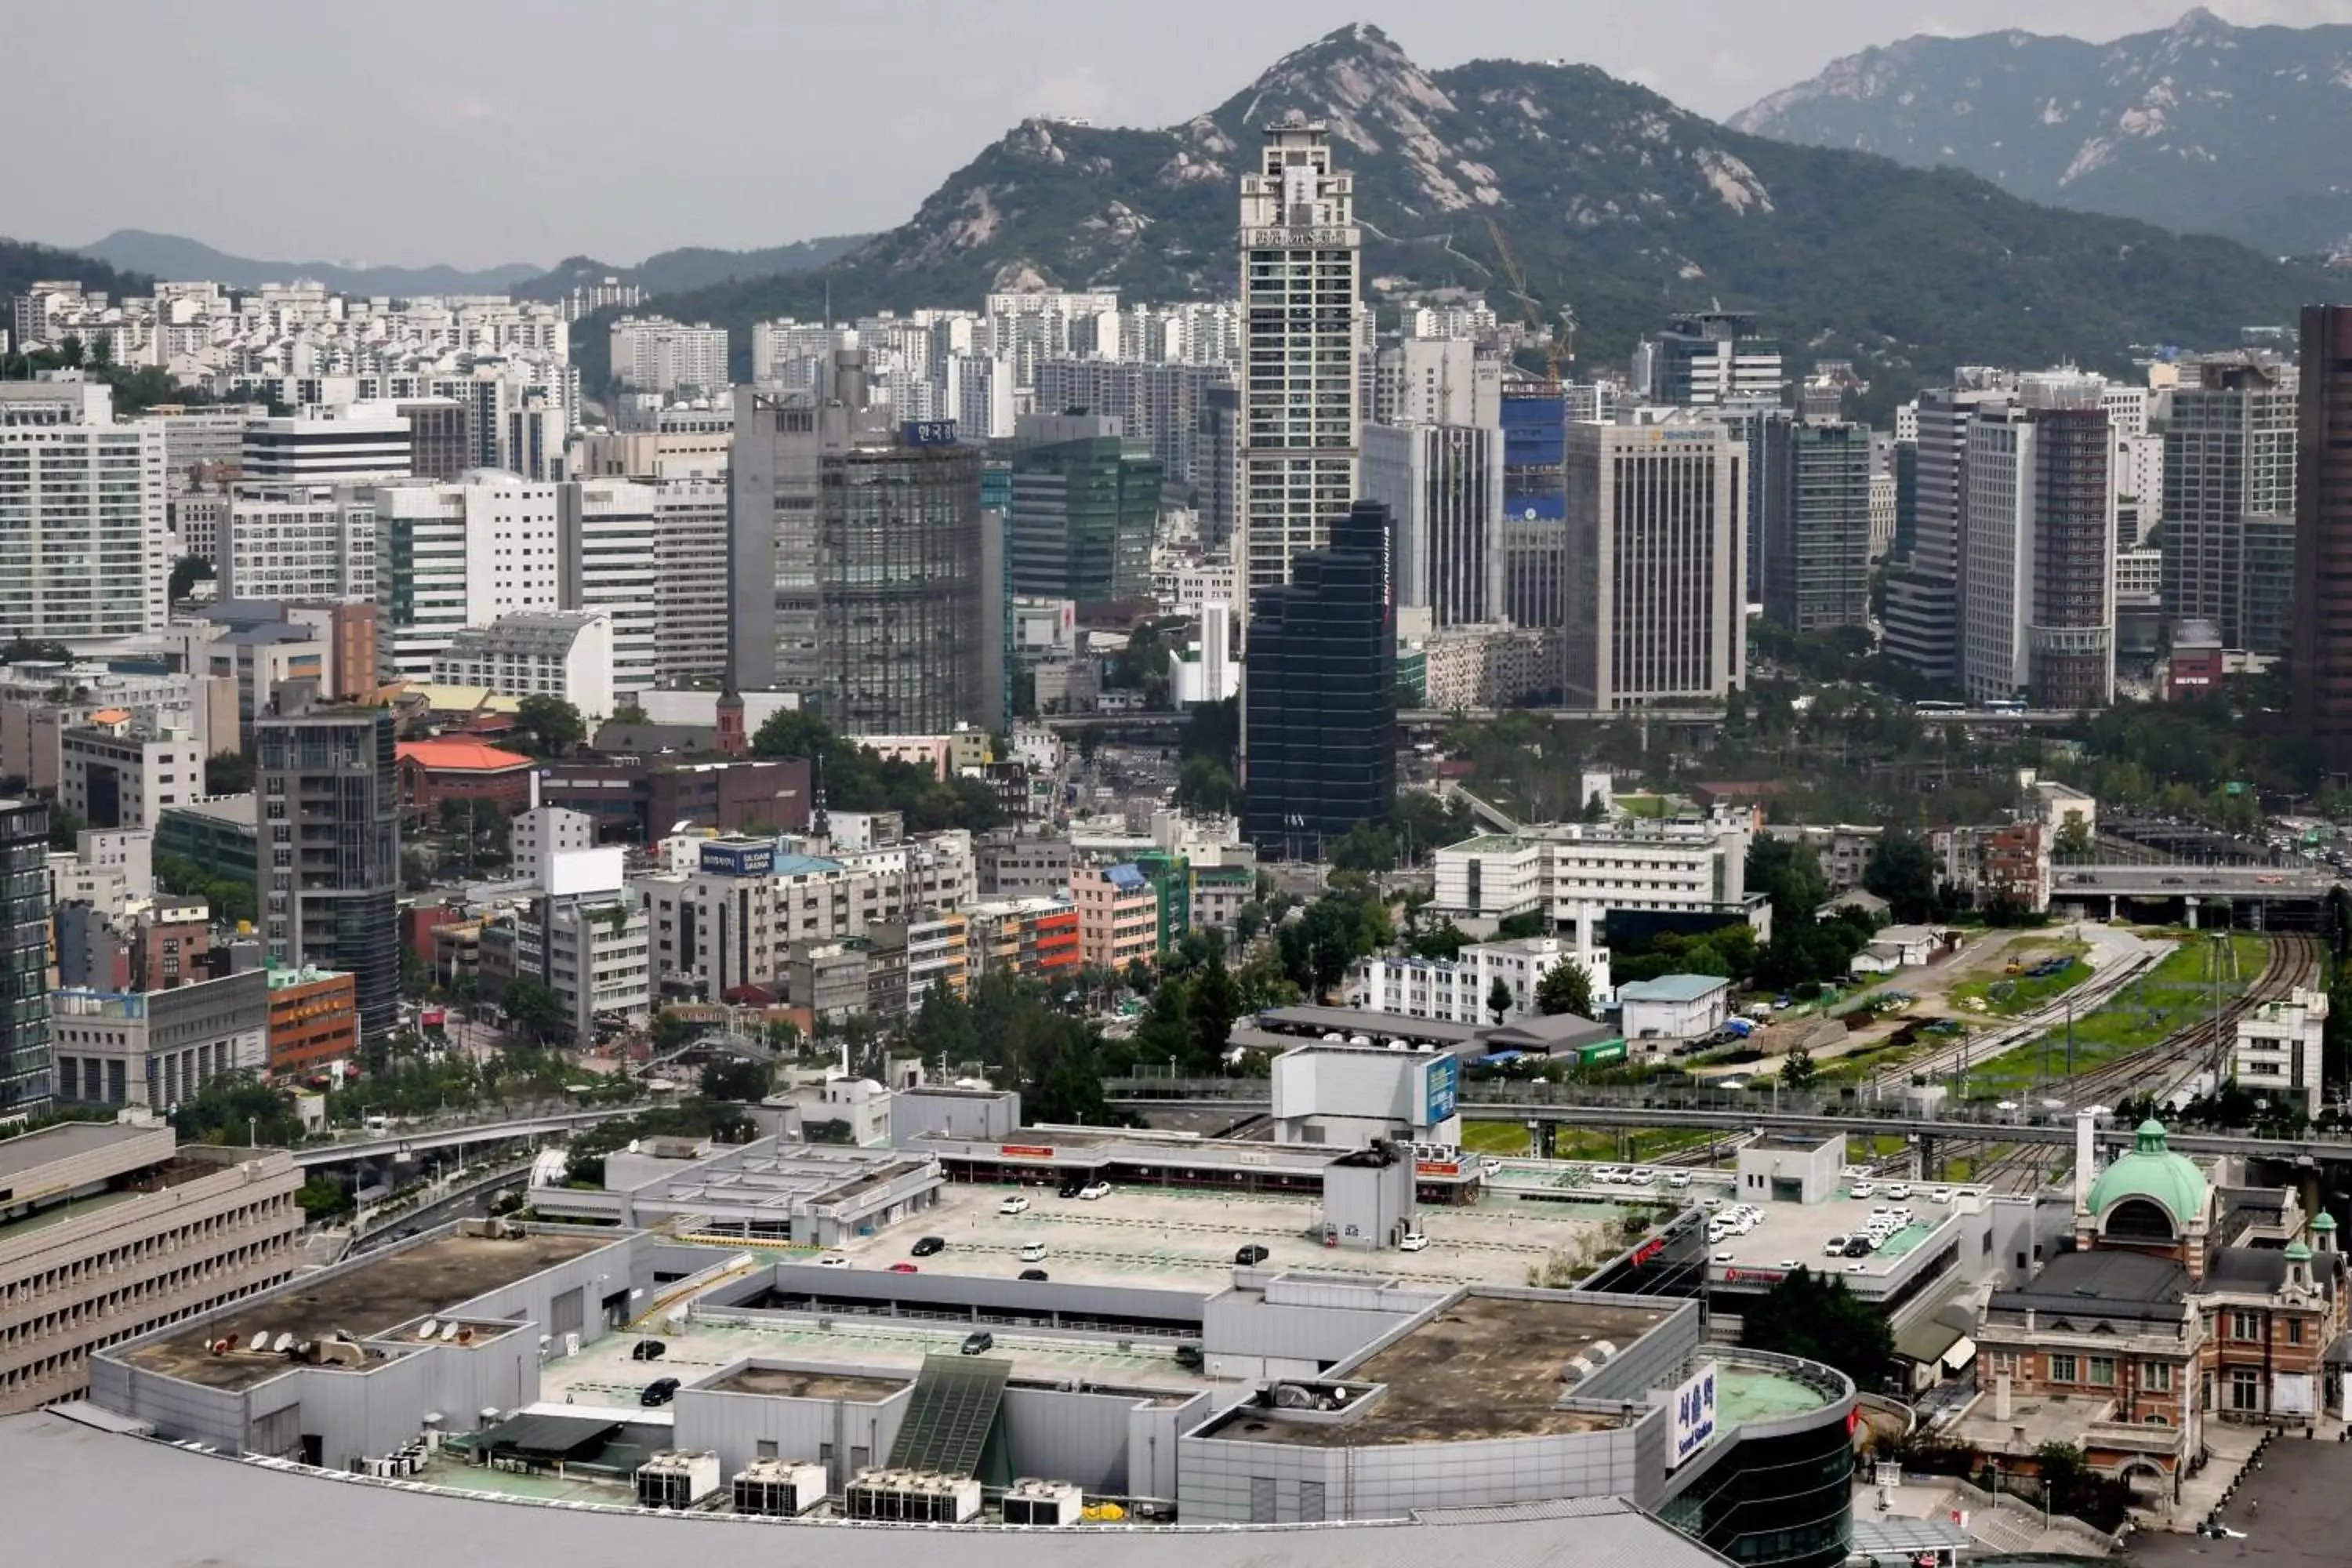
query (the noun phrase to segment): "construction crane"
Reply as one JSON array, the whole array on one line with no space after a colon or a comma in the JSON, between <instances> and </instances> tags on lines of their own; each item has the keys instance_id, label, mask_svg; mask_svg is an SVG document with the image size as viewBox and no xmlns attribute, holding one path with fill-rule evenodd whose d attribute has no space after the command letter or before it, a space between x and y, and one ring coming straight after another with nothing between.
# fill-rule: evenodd
<instances>
[{"instance_id":1,"label":"construction crane","mask_svg":"<svg viewBox=\"0 0 2352 1568\"><path fill-rule=\"evenodd\" d=\"M1537 303L1528 290L1525 275L1496 221L1490 216L1485 220L1507 280L1521 306L1523 319L1532 340L1544 345L1548 382L1556 388L1560 383L1562 365L1574 365L1574 338L1580 321L1572 306L1562 308L1562 331L1556 333L1548 326Z\"/></svg>"}]
</instances>

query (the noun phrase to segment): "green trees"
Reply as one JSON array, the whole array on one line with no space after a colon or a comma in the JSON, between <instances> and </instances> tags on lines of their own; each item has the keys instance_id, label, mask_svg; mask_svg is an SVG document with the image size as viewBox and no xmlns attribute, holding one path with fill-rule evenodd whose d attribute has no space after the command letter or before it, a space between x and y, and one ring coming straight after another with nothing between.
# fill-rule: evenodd
<instances>
[{"instance_id":1,"label":"green trees","mask_svg":"<svg viewBox=\"0 0 2352 1568\"><path fill-rule=\"evenodd\" d=\"M756 1102L765 1098L772 1088L771 1071L766 1063L751 1060L725 1060L708 1063L700 1072L699 1093L708 1100L735 1102Z\"/></svg>"},{"instance_id":2,"label":"green trees","mask_svg":"<svg viewBox=\"0 0 2352 1568\"><path fill-rule=\"evenodd\" d=\"M1853 1296L1842 1278L1817 1276L1810 1268L1798 1268L1743 1312L1743 1344L1818 1362L1843 1371L1862 1390L1877 1392L1887 1375L1894 1348L1891 1328L1877 1310Z\"/></svg>"},{"instance_id":3,"label":"green trees","mask_svg":"<svg viewBox=\"0 0 2352 1568\"><path fill-rule=\"evenodd\" d=\"M1864 868L1864 884L1867 889L1888 901L1894 920L1899 923L1916 923L1935 919L1939 908L1937 868L1932 853L1923 840L1906 831L1890 827L1881 837Z\"/></svg>"},{"instance_id":4,"label":"green trees","mask_svg":"<svg viewBox=\"0 0 2352 1568\"><path fill-rule=\"evenodd\" d=\"M194 1098L182 1101L170 1116L173 1129L183 1142L244 1146L289 1146L300 1142L305 1135L289 1093L260 1083L250 1073L236 1072L213 1078Z\"/></svg>"},{"instance_id":5,"label":"green trees","mask_svg":"<svg viewBox=\"0 0 2352 1568\"><path fill-rule=\"evenodd\" d=\"M1491 984L1486 1001L1486 1008L1497 1025L1505 1022L1516 1003L1516 995L1511 986L1502 976L1496 975Z\"/></svg>"},{"instance_id":6,"label":"green trees","mask_svg":"<svg viewBox=\"0 0 2352 1568\"><path fill-rule=\"evenodd\" d=\"M168 584L168 602L175 605L186 598L195 582L214 580L215 574L212 563L199 556L183 556L173 563Z\"/></svg>"},{"instance_id":7,"label":"green trees","mask_svg":"<svg viewBox=\"0 0 2352 1568\"><path fill-rule=\"evenodd\" d=\"M562 755L587 739L586 723L575 706L562 700L540 694L523 698L518 706L516 741L532 754L550 757Z\"/></svg>"},{"instance_id":8,"label":"green trees","mask_svg":"<svg viewBox=\"0 0 2352 1568\"><path fill-rule=\"evenodd\" d=\"M204 898L215 918L231 921L250 921L256 917L256 887L252 881L240 879L218 879L212 876L208 868L182 857L160 854L154 858L153 868L159 888L167 892L187 898Z\"/></svg>"},{"instance_id":9,"label":"green trees","mask_svg":"<svg viewBox=\"0 0 2352 1568\"><path fill-rule=\"evenodd\" d=\"M1591 976L1580 963L1572 958L1566 958L1549 971L1538 984L1536 999L1538 1009L1544 1016L1570 1015L1589 1019L1594 1015Z\"/></svg>"},{"instance_id":10,"label":"green trees","mask_svg":"<svg viewBox=\"0 0 2352 1568\"><path fill-rule=\"evenodd\" d=\"M1748 891L1766 894L1772 910L1776 931L1793 922L1811 921L1814 910L1828 899L1828 884L1820 868L1818 856L1811 843L1760 836L1750 844L1746 861L1746 885Z\"/></svg>"},{"instance_id":11,"label":"green trees","mask_svg":"<svg viewBox=\"0 0 2352 1568\"><path fill-rule=\"evenodd\" d=\"M1308 905L1297 920L1281 924L1276 938L1282 967L1292 982L1311 997L1319 997L1338 984L1356 960L1389 944L1394 936L1385 906L1368 889L1337 888Z\"/></svg>"},{"instance_id":12,"label":"green trees","mask_svg":"<svg viewBox=\"0 0 2352 1568\"><path fill-rule=\"evenodd\" d=\"M755 756L807 758L821 778L828 804L835 808L856 811L896 810L903 813L909 831L925 832L958 827L982 832L1001 823L1003 815L992 787L977 780L961 777L942 782L928 766L887 760L837 733L813 714L780 710L762 724L751 742Z\"/></svg>"},{"instance_id":13,"label":"green trees","mask_svg":"<svg viewBox=\"0 0 2352 1568\"><path fill-rule=\"evenodd\" d=\"M224 750L212 755L205 763L205 791L212 795L249 793L255 786L258 772L252 759L240 751Z\"/></svg>"},{"instance_id":14,"label":"green trees","mask_svg":"<svg viewBox=\"0 0 2352 1568\"><path fill-rule=\"evenodd\" d=\"M1804 1047L1799 1046L1790 1050L1783 1059L1780 1076L1783 1087L1792 1092L1801 1093L1811 1088L1818 1077L1818 1068Z\"/></svg>"},{"instance_id":15,"label":"green trees","mask_svg":"<svg viewBox=\"0 0 2352 1568\"><path fill-rule=\"evenodd\" d=\"M1355 824L1328 848L1329 862L1336 869L1374 875L1395 870L1398 860L1398 845L1394 833L1382 823L1369 820Z\"/></svg>"},{"instance_id":16,"label":"green trees","mask_svg":"<svg viewBox=\"0 0 2352 1568\"><path fill-rule=\"evenodd\" d=\"M502 997L502 1007L514 1025L526 1033L534 1043L541 1043L569 1029L569 1020L557 995L543 983L525 977L509 984Z\"/></svg>"}]
</instances>

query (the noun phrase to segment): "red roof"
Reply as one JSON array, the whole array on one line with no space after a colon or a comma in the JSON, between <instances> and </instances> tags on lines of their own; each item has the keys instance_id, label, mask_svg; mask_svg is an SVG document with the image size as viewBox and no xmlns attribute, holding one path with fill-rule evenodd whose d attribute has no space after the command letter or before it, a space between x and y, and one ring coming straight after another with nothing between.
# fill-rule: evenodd
<instances>
[{"instance_id":1,"label":"red roof","mask_svg":"<svg viewBox=\"0 0 2352 1568\"><path fill-rule=\"evenodd\" d=\"M533 765L533 759L471 740L443 739L427 741L398 742L395 754L400 762L413 762L431 772L502 772Z\"/></svg>"}]
</instances>

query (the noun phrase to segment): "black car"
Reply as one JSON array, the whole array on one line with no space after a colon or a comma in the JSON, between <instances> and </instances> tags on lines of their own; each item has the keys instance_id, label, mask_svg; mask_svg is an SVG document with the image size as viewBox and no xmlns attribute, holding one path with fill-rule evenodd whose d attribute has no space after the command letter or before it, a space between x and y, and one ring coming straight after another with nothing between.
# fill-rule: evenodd
<instances>
[{"instance_id":1,"label":"black car","mask_svg":"<svg viewBox=\"0 0 2352 1568\"><path fill-rule=\"evenodd\" d=\"M1869 1257L1872 1251L1871 1244L1866 1237L1857 1237L1848 1241L1843 1255L1848 1258L1860 1258Z\"/></svg>"},{"instance_id":2,"label":"black car","mask_svg":"<svg viewBox=\"0 0 2352 1568\"><path fill-rule=\"evenodd\" d=\"M1087 1177L1081 1173L1066 1176L1057 1187L1058 1196L1066 1199L1076 1198L1087 1184Z\"/></svg>"},{"instance_id":3,"label":"black car","mask_svg":"<svg viewBox=\"0 0 2352 1568\"><path fill-rule=\"evenodd\" d=\"M679 1380L674 1377L663 1377L648 1384L641 1394L640 1400L641 1406L651 1407L668 1405L680 1386Z\"/></svg>"},{"instance_id":4,"label":"black car","mask_svg":"<svg viewBox=\"0 0 2352 1568\"><path fill-rule=\"evenodd\" d=\"M632 1347L631 1355L633 1360L640 1362L655 1361L663 1357L667 1349L666 1342L656 1339L641 1339Z\"/></svg>"},{"instance_id":5,"label":"black car","mask_svg":"<svg viewBox=\"0 0 2352 1568\"><path fill-rule=\"evenodd\" d=\"M1029 1268L1022 1270L1018 1277L1020 1280L1034 1282L1047 1281L1049 1278L1047 1271L1042 1268Z\"/></svg>"},{"instance_id":6,"label":"black car","mask_svg":"<svg viewBox=\"0 0 2352 1568\"><path fill-rule=\"evenodd\" d=\"M961 1345L961 1353L967 1355L978 1355L994 1349L993 1336L990 1331L982 1330L974 1331L967 1336Z\"/></svg>"},{"instance_id":7,"label":"black car","mask_svg":"<svg viewBox=\"0 0 2352 1568\"><path fill-rule=\"evenodd\" d=\"M1253 1266L1264 1262L1270 1256L1268 1248L1262 1245L1247 1244L1239 1248L1234 1255L1234 1261L1237 1265Z\"/></svg>"},{"instance_id":8,"label":"black car","mask_svg":"<svg viewBox=\"0 0 2352 1568\"><path fill-rule=\"evenodd\" d=\"M946 1244L942 1237L936 1236L926 1236L918 1239L910 1248L910 1256L919 1258L933 1256L944 1250Z\"/></svg>"}]
</instances>

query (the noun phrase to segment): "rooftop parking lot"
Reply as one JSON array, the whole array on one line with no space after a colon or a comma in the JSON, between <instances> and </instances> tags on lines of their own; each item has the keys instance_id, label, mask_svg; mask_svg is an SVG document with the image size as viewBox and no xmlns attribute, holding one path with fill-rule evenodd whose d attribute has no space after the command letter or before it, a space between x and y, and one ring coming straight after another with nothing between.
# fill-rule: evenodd
<instances>
[{"instance_id":1,"label":"rooftop parking lot","mask_svg":"<svg viewBox=\"0 0 2352 1568\"><path fill-rule=\"evenodd\" d=\"M1764 1217L1748 1234L1725 1237L1708 1245L1714 1277L1730 1283L1770 1284L1774 1278L1801 1266L1820 1273L1883 1278L1892 1274L1905 1256L1921 1246L1956 1212L1954 1203L1935 1203L1928 1187L1914 1186L1907 1200L1888 1197L1882 1187L1869 1199L1849 1197L1850 1187L1822 1204L1765 1203L1758 1205ZM1874 1208L1908 1206L1914 1223L1889 1235L1880 1247L1864 1258L1828 1258L1825 1250L1831 1237L1849 1237L1868 1228Z\"/></svg>"}]
</instances>

